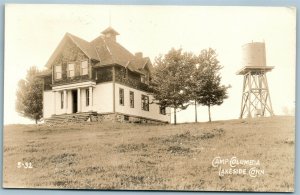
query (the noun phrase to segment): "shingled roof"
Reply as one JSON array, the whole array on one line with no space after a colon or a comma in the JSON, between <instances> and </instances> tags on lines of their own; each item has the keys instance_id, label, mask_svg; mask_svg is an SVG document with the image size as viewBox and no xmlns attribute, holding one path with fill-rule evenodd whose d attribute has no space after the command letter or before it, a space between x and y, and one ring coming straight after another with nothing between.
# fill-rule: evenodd
<instances>
[{"instance_id":1,"label":"shingled roof","mask_svg":"<svg viewBox=\"0 0 300 195\"><path fill-rule=\"evenodd\" d=\"M151 71L152 65L149 58L144 58L138 57L134 55L121 45L113 39L105 36L107 32L115 36L120 34L112 28L110 27L102 32L103 35L101 35L95 39L89 42L69 33L67 33L59 45L50 58L46 65L49 68L62 47L63 43L67 37L80 49L81 49L84 54L89 58L98 62L95 66L103 66L113 64L118 64L125 67L131 69L129 70L140 72L140 70L144 68L146 63L150 62L150 66L149 70Z\"/></svg>"},{"instance_id":2,"label":"shingled roof","mask_svg":"<svg viewBox=\"0 0 300 195\"><path fill-rule=\"evenodd\" d=\"M132 54L126 49L118 43L110 39L100 36L91 42L91 45L93 45L99 55L100 61L100 65L104 65L111 64L115 63L124 66L126 66L127 62L135 59L135 56Z\"/></svg>"},{"instance_id":3,"label":"shingled roof","mask_svg":"<svg viewBox=\"0 0 300 195\"><path fill-rule=\"evenodd\" d=\"M150 72L151 71L153 70L152 62L151 64L150 58L146 57L142 58L137 58L137 56L134 60L128 61L128 63L126 67L130 69L131 70L140 70L144 69L148 64L148 68Z\"/></svg>"},{"instance_id":4,"label":"shingled roof","mask_svg":"<svg viewBox=\"0 0 300 195\"><path fill-rule=\"evenodd\" d=\"M76 36L69 33L65 34L71 38L71 39L77 46L78 47L91 59L99 60L98 54L97 53L94 47L88 42Z\"/></svg>"}]
</instances>

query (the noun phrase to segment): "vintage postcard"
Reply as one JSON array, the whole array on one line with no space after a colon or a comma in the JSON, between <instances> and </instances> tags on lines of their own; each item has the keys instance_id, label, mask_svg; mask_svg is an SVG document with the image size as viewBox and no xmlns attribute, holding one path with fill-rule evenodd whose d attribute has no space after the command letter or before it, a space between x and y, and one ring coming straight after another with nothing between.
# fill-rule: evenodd
<instances>
[{"instance_id":1,"label":"vintage postcard","mask_svg":"<svg viewBox=\"0 0 300 195\"><path fill-rule=\"evenodd\" d=\"M3 153L3 188L14 188L129 190L212 191L294 192L295 154L295 100L296 38L296 9L292 7L233 7L101 5L7 4L5 8L5 53Z\"/></svg>"}]
</instances>

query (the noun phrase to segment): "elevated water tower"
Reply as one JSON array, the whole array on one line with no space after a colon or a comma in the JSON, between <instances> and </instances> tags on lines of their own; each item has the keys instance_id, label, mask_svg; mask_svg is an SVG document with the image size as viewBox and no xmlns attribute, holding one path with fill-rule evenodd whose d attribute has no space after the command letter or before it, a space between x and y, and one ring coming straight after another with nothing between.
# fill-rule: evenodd
<instances>
[{"instance_id":1,"label":"elevated water tower","mask_svg":"<svg viewBox=\"0 0 300 195\"><path fill-rule=\"evenodd\" d=\"M266 73L271 71L275 67L266 66L266 56L265 43L261 42L252 42L242 46L243 58L243 68L238 71L237 75L244 75L242 98L240 118L247 118L265 116L272 116L274 115L271 102Z\"/></svg>"}]
</instances>

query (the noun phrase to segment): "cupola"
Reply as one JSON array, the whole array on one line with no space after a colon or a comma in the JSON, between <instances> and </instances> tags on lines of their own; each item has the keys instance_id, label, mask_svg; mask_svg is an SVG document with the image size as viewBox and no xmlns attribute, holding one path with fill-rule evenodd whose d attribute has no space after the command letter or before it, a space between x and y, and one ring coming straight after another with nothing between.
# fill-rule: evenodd
<instances>
[{"instance_id":1,"label":"cupola","mask_svg":"<svg viewBox=\"0 0 300 195\"><path fill-rule=\"evenodd\" d=\"M101 34L103 34L106 39L110 39L111 40L116 41L116 36L120 34L119 33L111 27L108 27L108 28L101 32Z\"/></svg>"}]
</instances>

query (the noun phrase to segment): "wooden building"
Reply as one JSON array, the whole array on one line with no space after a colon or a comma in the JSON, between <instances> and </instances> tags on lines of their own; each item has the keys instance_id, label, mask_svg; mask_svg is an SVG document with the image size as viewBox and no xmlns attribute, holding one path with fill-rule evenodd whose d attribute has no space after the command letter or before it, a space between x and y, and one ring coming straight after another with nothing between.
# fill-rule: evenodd
<instances>
[{"instance_id":1,"label":"wooden building","mask_svg":"<svg viewBox=\"0 0 300 195\"><path fill-rule=\"evenodd\" d=\"M82 117L86 119L89 117L92 120L112 120L142 122L170 122L169 108L162 108L158 104L152 103L153 97L149 89L149 84L153 67L151 61L140 52L134 55L117 42L116 38L119 33L110 27L103 31L101 35L90 42L84 40L67 32L46 64L47 70L43 73L44 85L43 101L44 105L43 111L45 121L69 119Z\"/></svg>"}]
</instances>

